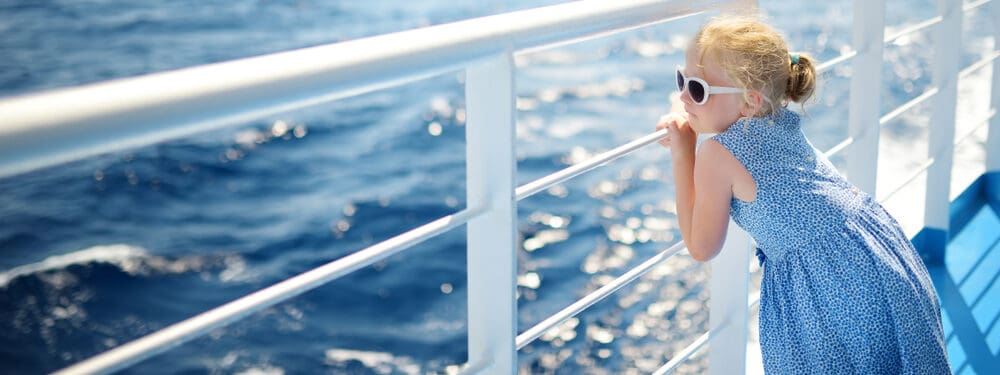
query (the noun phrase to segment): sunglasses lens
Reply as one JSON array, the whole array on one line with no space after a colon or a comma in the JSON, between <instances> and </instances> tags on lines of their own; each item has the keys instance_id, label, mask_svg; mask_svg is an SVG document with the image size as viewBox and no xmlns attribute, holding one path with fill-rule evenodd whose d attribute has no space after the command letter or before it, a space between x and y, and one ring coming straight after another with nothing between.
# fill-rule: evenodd
<instances>
[{"instance_id":1,"label":"sunglasses lens","mask_svg":"<svg viewBox=\"0 0 1000 375\"><path fill-rule=\"evenodd\" d=\"M676 72L676 83L678 91L683 91L685 78L682 73L678 69Z\"/></svg>"},{"instance_id":2,"label":"sunglasses lens","mask_svg":"<svg viewBox=\"0 0 1000 375\"><path fill-rule=\"evenodd\" d=\"M706 91L704 86L700 82L692 80L688 82L688 92L694 102L700 104L704 103Z\"/></svg>"}]
</instances>

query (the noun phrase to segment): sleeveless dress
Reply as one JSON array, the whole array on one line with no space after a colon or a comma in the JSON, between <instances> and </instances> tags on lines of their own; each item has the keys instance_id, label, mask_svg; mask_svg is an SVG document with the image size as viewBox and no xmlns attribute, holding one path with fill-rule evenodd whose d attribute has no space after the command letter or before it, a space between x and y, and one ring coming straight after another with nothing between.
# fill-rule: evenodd
<instances>
[{"instance_id":1,"label":"sleeveless dress","mask_svg":"<svg viewBox=\"0 0 1000 375\"><path fill-rule=\"evenodd\" d=\"M846 181L822 154L816 151L801 131L798 114L779 108L767 117L744 118L713 138L731 151L750 173L757 185L757 199L752 202L744 202L734 197L730 207L733 220L753 237L758 246L757 255L763 268L760 307L760 342L765 373L773 374L950 374L945 347L938 297L924 264L898 224L878 202Z\"/></svg>"}]
</instances>

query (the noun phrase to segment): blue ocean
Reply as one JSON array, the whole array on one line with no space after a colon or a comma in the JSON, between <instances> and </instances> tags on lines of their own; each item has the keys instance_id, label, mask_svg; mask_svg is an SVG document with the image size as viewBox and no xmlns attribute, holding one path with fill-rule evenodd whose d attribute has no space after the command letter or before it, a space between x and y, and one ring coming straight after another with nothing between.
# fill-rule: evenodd
<instances>
[{"instance_id":1,"label":"blue ocean","mask_svg":"<svg viewBox=\"0 0 1000 375\"><path fill-rule=\"evenodd\" d=\"M28 374L52 372L465 207L464 73L458 71L425 80L142 148L109 153L0 180L0 373ZM518 0L463 2L432 0L329 1L305 0L154 1L92 0L6 0L0 3L0 98L331 43L563 2ZM467 359L465 230L458 229L138 364L123 372L140 374L215 373L264 374L454 374ZM675 66L683 63L684 44L708 16L704 15L562 47L517 55L517 180L526 183L652 132L657 118L667 110ZM518 321L523 331L679 240L667 151L653 144L629 156L525 200L518 206ZM520 372L544 374L639 374L653 371L708 329L708 268L682 253L519 352ZM850 49L852 1L810 2L760 1L761 11L787 35L791 47L829 61ZM930 83L931 35L924 32L886 46L882 105L889 110L922 92ZM825 72L817 100L805 106L807 134L818 149L827 150L846 138L849 63ZM888 1L887 25L911 24L934 16L934 2ZM887 128L882 135L890 141L920 134L921 107ZM967 18L967 37L973 39L964 62L980 58L976 48L990 41L987 20ZM705 358L697 355L677 372L703 373Z\"/></svg>"}]
</instances>

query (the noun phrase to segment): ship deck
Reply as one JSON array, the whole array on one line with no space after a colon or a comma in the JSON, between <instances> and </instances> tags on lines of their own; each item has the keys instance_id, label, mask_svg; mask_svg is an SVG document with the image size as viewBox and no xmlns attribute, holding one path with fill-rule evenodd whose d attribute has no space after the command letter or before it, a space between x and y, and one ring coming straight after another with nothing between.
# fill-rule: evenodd
<instances>
[{"instance_id":1,"label":"ship deck","mask_svg":"<svg viewBox=\"0 0 1000 375\"><path fill-rule=\"evenodd\" d=\"M952 222L951 235L942 264L929 264L928 268L942 303L942 314L947 347L953 372L960 375L977 374L1000 374L1000 198L1000 174L996 173L980 178L952 203Z\"/></svg>"}]
</instances>

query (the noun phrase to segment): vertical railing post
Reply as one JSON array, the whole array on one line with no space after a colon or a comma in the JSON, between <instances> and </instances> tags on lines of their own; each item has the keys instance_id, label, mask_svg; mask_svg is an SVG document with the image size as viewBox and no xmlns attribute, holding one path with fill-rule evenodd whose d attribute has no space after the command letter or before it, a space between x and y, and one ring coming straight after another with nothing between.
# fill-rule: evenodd
<instances>
[{"instance_id":1,"label":"vertical railing post","mask_svg":"<svg viewBox=\"0 0 1000 375\"><path fill-rule=\"evenodd\" d=\"M995 173L1000 173L1000 58L993 60L993 65L991 99L991 107L999 112L990 119L986 146L986 174ZM994 49L1000 49L1000 1L993 1L987 5L992 18L992 23L994 39Z\"/></svg>"},{"instance_id":2,"label":"vertical railing post","mask_svg":"<svg viewBox=\"0 0 1000 375\"><path fill-rule=\"evenodd\" d=\"M740 374L746 373L748 322L749 267L751 237L734 222L730 220L725 243L719 255L711 261L710 280L709 279L710 298L709 327L712 337L708 350L708 371L709 375ZM758 1L754 0L738 0L725 12L740 14L753 14L757 12Z\"/></svg>"},{"instance_id":3,"label":"vertical railing post","mask_svg":"<svg viewBox=\"0 0 1000 375\"><path fill-rule=\"evenodd\" d=\"M876 192L881 102L880 97L884 39L885 0L854 0L853 34L852 42L857 54L852 63L852 74L850 82L849 119L849 135L853 140L850 146L847 158L847 175L851 182L862 190L874 196Z\"/></svg>"},{"instance_id":4,"label":"vertical railing post","mask_svg":"<svg viewBox=\"0 0 1000 375\"><path fill-rule=\"evenodd\" d=\"M748 307L750 246L751 242L749 235L730 220L725 244L719 255L711 261L710 296L710 330L713 336L709 348L708 373L712 375L745 373L748 325Z\"/></svg>"},{"instance_id":5,"label":"vertical railing post","mask_svg":"<svg viewBox=\"0 0 1000 375\"><path fill-rule=\"evenodd\" d=\"M937 8L943 20L936 27L934 34L934 58L933 85L940 90L934 100L929 127L928 156L934 160L927 173L924 219L925 229L918 244L921 255L926 263L938 264L943 261L944 251L948 240L950 193L954 146L957 88L961 52L963 5L961 1L945 0L937 0Z\"/></svg>"},{"instance_id":6,"label":"vertical railing post","mask_svg":"<svg viewBox=\"0 0 1000 375\"><path fill-rule=\"evenodd\" d=\"M484 366L487 374L515 374L517 366L515 342L516 334L516 246L515 242L516 202L516 163L514 154L515 140L514 66L512 53L505 53L466 68L467 144L467 205L471 210L481 206L487 211L469 222L467 232L468 326L468 354L470 366Z\"/></svg>"}]
</instances>

